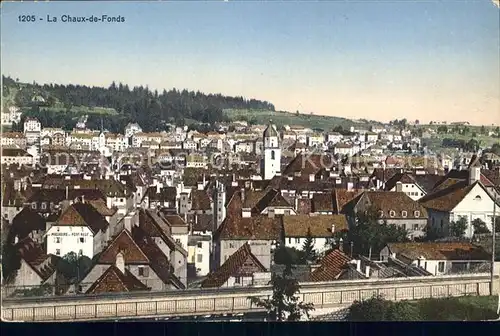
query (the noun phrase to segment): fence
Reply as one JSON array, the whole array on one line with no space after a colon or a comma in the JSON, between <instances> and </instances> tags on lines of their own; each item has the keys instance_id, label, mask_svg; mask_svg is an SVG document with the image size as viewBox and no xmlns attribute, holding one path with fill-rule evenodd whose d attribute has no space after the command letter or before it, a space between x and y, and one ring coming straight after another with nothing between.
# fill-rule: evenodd
<instances>
[{"instance_id":1,"label":"fence","mask_svg":"<svg viewBox=\"0 0 500 336\"><path fill-rule=\"evenodd\" d=\"M188 290L175 293L156 292L141 294L89 296L90 295L43 298L7 299L3 300L2 315L3 319L9 321L63 321L86 320L105 320L135 318L206 315L228 313L245 313L262 311L261 307L254 306L249 297L268 298L272 295L272 289L268 286L219 290ZM425 298L490 294L490 276L486 274L479 275L405 278L386 280L357 280L322 283L302 283L299 299L304 302L313 304L317 308L330 308L346 307L355 301L369 298L378 294L389 300L412 300Z\"/></svg>"}]
</instances>

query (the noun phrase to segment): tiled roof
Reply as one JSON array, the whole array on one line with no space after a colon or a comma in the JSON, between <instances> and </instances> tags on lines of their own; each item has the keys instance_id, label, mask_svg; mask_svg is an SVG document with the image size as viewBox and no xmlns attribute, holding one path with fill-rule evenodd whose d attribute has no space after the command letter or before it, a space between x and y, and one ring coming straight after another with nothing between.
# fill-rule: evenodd
<instances>
[{"instance_id":1,"label":"tiled roof","mask_svg":"<svg viewBox=\"0 0 500 336\"><path fill-rule=\"evenodd\" d=\"M308 233L308 230L310 230L312 237L330 237L333 235L332 231L332 227L334 228L334 232L348 230L348 223L344 215L316 215L312 216L306 215L293 215L291 216L283 216L282 218L285 237L306 237Z\"/></svg>"},{"instance_id":2,"label":"tiled roof","mask_svg":"<svg viewBox=\"0 0 500 336\"><path fill-rule=\"evenodd\" d=\"M401 255L411 260L415 260L421 257L430 260L490 260L491 255L485 251L482 247L465 242L423 242L421 243L411 242L405 243L389 243L387 245L391 253L396 253L396 255Z\"/></svg>"},{"instance_id":3,"label":"tiled roof","mask_svg":"<svg viewBox=\"0 0 500 336\"><path fill-rule=\"evenodd\" d=\"M104 200L100 199L99 200L95 200L85 201L87 202L91 205L103 216L111 216L115 214L117 210L116 208L111 209L107 207L106 203Z\"/></svg>"},{"instance_id":4,"label":"tiled roof","mask_svg":"<svg viewBox=\"0 0 500 336\"><path fill-rule=\"evenodd\" d=\"M62 214L57 221L55 225L66 226L88 226L95 235L99 231L104 231L108 228L109 224L104 217L100 214L98 210L89 203L85 203L77 202L68 207Z\"/></svg>"},{"instance_id":5,"label":"tiled roof","mask_svg":"<svg viewBox=\"0 0 500 336\"><path fill-rule=\"evenodd\" d=\"M337 280L342 274L346 269L347 264L351 261L351 258L338 249L334 249L324 256L320 263L320 267L316 269L311 273L310 277L310 281L316 282L331 281Z\"/></svg>"},{"instance_id":6,"label":"tiled roof","mask_svg":"<svg viewBox=\"0 0 500 336\"><path fill-rule=\"evenodd\" d=\"M333 192L333 201L334 209L335 213L340 214L344 214L350 211L354 207L355 203L362 193L362 190L334 189Z\"/></svg>"},{"instance_id":7,"label":"tiled roof","mask_svg":"<svg viewBox=\"0 0 500 336\"><path fill-rule=\"evenodd\" d=\"M98 263L101 264L114 264L116 261L116 256L121 252L124 258L125 264L149 264L150 260L146 255L139 247L132 237L130 233L126 230L122 230L111 242L108 246L99 256Z\"/></svg>"},{"instance_id":8,"label":"tiled roof","mask_svg":"<svg viewBox=\"0 0 500 336\"><path fill-rule=\"evenodd\" d=\"M184 220L183 218L182 218L178 215L163 215L163 217L171 227L178 226L187 226L187 224Z\"/></svg>"},{"instance_id":9,"label":"tiled roof","mask_svg":"<svg viewBox=\"0 0 500 336\"><path fill-rule=\"evenodd\" d=\"M277 217L273 218L266 216L259 216L243 218L241 214L242 205L241 196L241 192L235 192L227 207L227 214L225 219L216 231L215 236L224 240L238 239L257 240L278 240L280 235L281 227L281 222Z\"/></svg>"},{"instance_id":10,"label":"tiled roof","mask_svg":"<svg viewBox=\"0 0 500 336\"><path fill-rule=\"evenodd\" d=\"M28 207L25 207L14 217L12 223L10 231L13 235L18 237L20 239L27 237L31 232L36 231L46 231L46 220L39 214L35 211Z\"/></svg>"},{"instance_id":11,"label":"tiled roof","mask_svg":"<svg viewBox=\"0 0 500 336\"><path fill-rule=\"evenodd\" d=\"M249 245L246 243L234 253L216 270L208 275L208 277L202 282L201 287L205 288L212 287L221 287L232 275L233 277L240 276L249 276L256 272L264 272L267 270L252 253Z\"/></svg>"},{"instance_id":12,"label":"tiled roof","mask_svg":"<svg viewBox=\"0 0 500 336\"><path fill-rule=\"evenodd\" d=\"M50 255L45 254L44 249L40 245L33 241L30 237L26 237L18 242L15 246L15 250L17 251L19 257L25 261L40 277L44 281L48 279L55 271L55 266Z\"/></svg>"},{"instance_id":13,"label":"tiled roof","mask_svg":"<svg viewBox=\"0 0 500 336\"><path fill-rule=\"evenodd\" d=\"M185 287L179 279L175 276L173 267L168 258L146 232L141 227L133 227L133 234L134 240L150 261L150 266L160 279L165 283L169 283L182 290Z\"/></svg>"},{"instance_id":14,"label":"tiled roof","mask_svg":"<svg viewBox=\"0 0 500 336\"><path fill-rule=\"evenodd\" d=\"M193 215L188 214L187 217L188 223L190 223L193 231L214 231L214 219L213 215L209 214L191 214Z\"/></svg>"},{"instance_id":15,"label":"tiled roof","mask_svg":"<svg viewBox=\"0 0 500 336\"><path fill-rule=\"evenodd\" d=\"M115 265L111 265L90 287L85 294L94 294L114 292L121 292L144 291L151 290L134 276L131 272L126 269L124 273L115 266Z\"/></svg>"},{"instance_id":16,"label":"tiled roof","mask_svg":"<svg viewBox=\"0 0 500 336\"><path fill-rule=\"evenodd\" d=\"M331 158L326 157L320 154L312 154L308 155L304 154L299 154L290 162L283 172L284 176L288 175L292 175L295 173L300 172L305 175L310 174L314 174L326 166L331 166ZM310 176L305 176L308 178Z\"/></svg>"},{"instance_id":17,"label":"tiled roof","mask_svg":"<svg viewBox=\"0 0 500 336\"><path fill-rule=\"evenodd\" d=\"M211 210L211 201L209 196L205 190L192 190L190 196L192 204L191 209L192 210Z\"/></svg>"},{"instance_id":18,"label":"tiled roof","mask_svg":"<svg viewBox=\"0 0 500 336\"><path fill-rule=\"evenodd\" d=\"M93 179L89 180L81 178L64 179L64 177L56 176L51 177L47 177L41 181L43 188L49 189L53 187L56 188L60 188L65 189L66 185L71 189L78 185L80 189L97 189L99 190L108 197L125 197L130 195L131 191L122 183L113 179Z\"/></svg>"},{"instance_id":19,"label":"tiled roof","mask_svg":"<svg viewBox=\"0 0 500 336\"><path fill-rule=\"evenodd\" d=\"M163 187L160 189L160 193L157 193L157 189L156 186L152 186L147 189L146 194L150 199L151 200L166 202L174 202L174 204L176 200L176 196L177 192L175 187Z\"/></svg>"},{"instance_id":20,"label":"tiled roof","mask_svg":"<svg viewBox=\"0 0 500 336\"><path fill-rule=\"evenodd\" d=\"M398 181L404 184L416 184L416 182L413 177L410 174L406 173L397 173L391 177L386 183L385 186L385 190L389 191L396 187Z\"/></svg>"},{"instance_id":21,"label":"tiled roof","mask_svg":"<svg viewBox=\"0 0 500 336\"><path fill-rule=\"evenodd\" d=\"M434 188L437 183L442 179L442 176L437 174L425 174L423 175L414 175L413 178L416 182L426 193L430 193Z\"/></svg>"},{"instance_id":22,"label":"tiled roof","mask_svg":"<svg viewBox=\"0 0 500 336\"><path fill-rule=\"evenodd\" d=\"M82 197L86 200L105 200L106 198L100 190L94 189L68 189L66 197L66 190L62 189L37 189L34 193L28 200L28 202L52 202L58 204L65 200L73 200L77 198L81 199Z\"/></svg>"},{"instance_id":23,"label":"tiled roof","mask_svg":"<svg viewBox=\"0 0 500 336\"><path fill-rule=\"evenodd\" d=\"M478 182L474 183L473 185L469 185L467 181L463 181L452 184L451 186L442 189L438 189L434 192L425 196L418 201L426 208L445 212L452 211L477 184L478 186Z\"/></svg>"},{"instance_id":24,"label":"tiled roof","mask_svg":"<svg viewBox=\"0 0 500 336\"><path fill-rule=\"evenodd\" d=\"M320 194L314 194L314 195L311 202L312 203L311 207L311 211L314 212L332 212L334 211L333 200L333 195L330 193L322 193Z\"/></svg>"},{"instance_id":25,"label":"tiled roof","mask_svg":"<svg viewBox=\"0 0 500 336\"><path fill-rule=\"evenodd\" d=\"M298 214L308 214L312 212L312 200L309 198L301 198L299 199L298 200L298 208L297 210Z\"/></svg>"},{"instance_id":26,"label":"tiled roof","mask_svg":"<svg viewBox=\"0 0 500 336\"><path fill-rule=\"evenodd\" d=\"M402 192L369 191L365 191L360 201L364 199L372 208L383 212L382 218L391 218L398 219L405 218L412 219L419 218L423 219L429 217L424 206L418 202L410 198L406 193ZM405 210L406 212L406 216L402 215ZM390 211L394 212L392 216ZM418 215L415 215L417 211Z\"/></svg>"}]
</instances>

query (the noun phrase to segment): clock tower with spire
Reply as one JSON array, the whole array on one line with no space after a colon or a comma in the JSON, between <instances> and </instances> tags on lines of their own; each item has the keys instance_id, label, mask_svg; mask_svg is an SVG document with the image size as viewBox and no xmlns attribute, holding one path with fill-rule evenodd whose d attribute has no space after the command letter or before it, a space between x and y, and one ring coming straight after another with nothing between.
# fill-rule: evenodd
<instances>
[{"instance_id":1,"label":"clock tower with spire","mask_svg":"<svg viewBox=\"0 0 500 336\"><path fill-rule=\"evenodd\" d=\"M268 180L272 179L275 175L280 174L281 170L281 157L280 138L275 125L273 125L271 119L268 125L263 134L263 147L264 151L263 164L263 179Z\"/></svg>"}]
</instances>

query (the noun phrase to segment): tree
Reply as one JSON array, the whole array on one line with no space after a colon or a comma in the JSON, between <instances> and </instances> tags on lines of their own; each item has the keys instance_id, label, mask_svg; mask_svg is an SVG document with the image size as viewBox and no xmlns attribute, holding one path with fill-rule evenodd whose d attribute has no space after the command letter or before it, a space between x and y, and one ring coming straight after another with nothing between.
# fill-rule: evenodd
<instances>
[{"instance_id":1,"label":"tree","mask_svg":"<svg viewBox=\"0 0 500 336\"><path fill-rule=\"evenodd\" d=\"M299 321L303 315L309 316L309 312L315 309L312 303L306 303L299 301L297 295L300 291L300 287L297 279L292 276L292 264L287 264L282 274L273 274L270 284L273 288L273 293L270 299L263 299L252 297L249 298L253 304L266 309L270 320L273 321Z\"/></svg>"},{"instance_id":2,"label":"tree","mask_svg":"<svg viewBox=\"0 0 500 336\"><path fill-rule=\"evenodd\" d=\"M370 251L375 254L380 252L386 245L387 243L396 242L402 242L407 241L408 234L405 228L391 224L390 225L385 222L380 223L380 217L377 209L369 208L366 213L360 212L356 215L356 225L348 231L345 238L343 239L345 244L352 244L354 254L369 255Z\"/></svg>"},{"instance_id":3,"label":"tree","mask_svg":"<svg viewBox=\"0 0 500 336\"><path fill-rule=\"evenodd\" d=\"M302 264L304 263L303 252L292 247L280 246L275 250L274 255L274 260L275 264L284 265L290 264L295 265Z\"/></svg>"},{"instance_id":4,"label":"tree","mask_svg":"<svg viewBox=\"0 0 500 336\"><path fill-rule=\"evenodd\" d=\"M347 320L356 321L416 321L421 320L420 313L417 305L407 301L394 302L386 300L381 296L375 296L369 299L361 301L355 301L349 309L349 312L347 316Z\"/></svg>"},{"instance_id":5,"label":"tree","mask_svg":"<svg viewBox=\"0 0 500 336\"><path fill-rule=\"evenodd\" d=\"M478 218L476 219L474 219L471 224L473 225L475 235L476 234L481 234L490 233L490 231L487 227L485 222Z\"/></svg>"},{"instance_id":6,"label":"tree","mask_svg":"<svg viewBox=\"0 0 500 336\"><path fill-rule=\"evenodd\" d=\"M303 254L302 257L305 263L314 261L316 258L316 252L314 248L314 240L311 234L311 231L309 227L308 229L306 239L303 245L302 250Z\"/></svg>"},{"instance_id":7,"label":"tree","mask_svg":"<svg viewBox=\"0 0 500 336\"><path fill-rule=\"evenodd\" d=\"M91 259L85 256L78 257L76 253L70 252L59 259L56 266L59 271L68 279L72 282L75 283L79 282L90 268L92 264Z\"/></svg>"},{"instance_id":8,"label":"tree","mask_svg":"<svg viewBox=\"0 0 500 336\"><path fill-rule=\"evenodd\" d=\"M465 217L461 217L458 221L452 221L450 224L450 235L453 237L461 237L464 235L468 225L467 226L468 222Z\"/></svg>"}]
</instances>

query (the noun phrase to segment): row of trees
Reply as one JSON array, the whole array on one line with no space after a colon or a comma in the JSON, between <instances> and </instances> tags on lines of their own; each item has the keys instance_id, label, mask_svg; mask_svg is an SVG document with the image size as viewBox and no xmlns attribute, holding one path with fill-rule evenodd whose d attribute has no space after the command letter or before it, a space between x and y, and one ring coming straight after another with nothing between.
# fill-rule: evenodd
<instances>
[{"instance_id":1,"label":"row of trees","mask_svg":"<svg viewBox=\"0 0 500 336\"><path fill-rule=\"evenodd\" d=\"M349 309L346 319L353 321L481 321L499 318L494 308L496 301L494 297L438 298L424 299L416 301L389 301L380 296L377 296L370 299L362 301L356 301ZM490 304L484 304L483 301Z\"/></svg>"},{"instance_id":2,"label":"row of trees","mask_svg":"<svg viewBox=\"0 0 500 336\"><path fill-rule=\"evenodd\" d=\"M481 144L481 141L476 139L471 139L467 141L462 139L444 138L442 142L441 146L447 148L459 148L465 151L476 151L480 148Z\"/></svg>"},{"instance_id":3,"label":"row of trees","mask_svg":"<svg viewBox=\"0 0 500 336\"><path fill-rule=\"evenodd\" d=\"M73 114L71 122L68 118L59 118L62 111L71 114L72 107L81 106L92 108L101 107L114 109L119 115L107 115L105 119L110 129L120 128L114 124L125 124L130 121L138 122L145 131L155 131L162 127L162 122L171 122L183 125L188 118L207 123L214 123L226 120L222 109L262 109L274 111L274 105L268 102L240 97L230 97L219 94L205 94L200 92L172 89L168 91L164 90L160 93L156 90L151 90L147 87L141 86L131 88L127 85L112 83L108 88L77 85L40 84L20 84L9 77L3 77L5 89L16 88L15 102L17 106L25 108L36 114L40 113L40 109L30 109L36 107L50 107L56 110L56 114L48 112L45 116L47 126L55 126L69 128L75 116ZM42 100L33 99L40 96Z\"/></svg>"}]
</instances>

